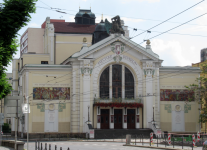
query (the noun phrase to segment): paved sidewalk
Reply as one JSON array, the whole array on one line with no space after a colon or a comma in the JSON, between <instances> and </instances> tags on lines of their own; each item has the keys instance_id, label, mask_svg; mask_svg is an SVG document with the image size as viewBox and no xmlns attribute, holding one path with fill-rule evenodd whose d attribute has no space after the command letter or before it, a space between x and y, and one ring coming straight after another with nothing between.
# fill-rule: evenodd
<instances>
[{"instance_id":1,"label":"paved sidewalk","mask_svg":"<svg viewBox=\"0 0 207 150\"><path fill-rule=\"evenodd\" d=\"M15 149L11 148L0 146L0 150L13 150Z\"/></svg>"},{"instance_id":2,"label":"paved sidewalk","mask_svg":"<svg viewBox=\"0 0 207 150\"><path fill-rule=\"evenodd\" d=\"M149 143L143 143L143 146L142 143L136 143L136 146L135 144L127 145L125 144L122 146L137 147L147 148L154 149L152 148L157 149L161 149L176 150L174 149L178 150L182 150L182 146L179 146L175 145L173 149L173 145L169 146L164 147L166 146L161 144L158 145L159 147L158 146L157 148L157 144L153 144L152 146L149 146ZM186 150L192 150L192 147L188 146L183 146L183 149ZM198 147L194 147L193 150L202 150L202 146Z\"/></svg>"}]
</instances>

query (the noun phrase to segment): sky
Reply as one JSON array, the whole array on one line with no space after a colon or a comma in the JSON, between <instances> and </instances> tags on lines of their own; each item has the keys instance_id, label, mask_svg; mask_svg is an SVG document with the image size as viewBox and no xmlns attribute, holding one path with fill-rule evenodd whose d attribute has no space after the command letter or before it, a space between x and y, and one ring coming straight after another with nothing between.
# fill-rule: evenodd
<instances>
[{"instance_id":1,"label":"sky","mask_svg":"<svg viewBox=\"0 0 207 150\"><path fill-rule=\"evenodd\" d=\"M190 66L194 63L200 62L200 50L207 47L207 14L190 22L154 38L153 37L161 33L171 29L206 13L207 7L207 1L197 0L103 0L38 0L36 3L36 13L31 15L31 21L17 33L22 35L27 28L40 28L42 23L46 20L46 16L52 19L63 19L67 22L74 22L74 18L79 9L90 9L96 16L96 21L98 24L101 20L101 14L103 14L104 21L106 17L110 21L112 17L119 15L124 21L130 32L130 37L135 37L131 39L144 47L147 45L142 41L151 38L151 46L154 53L158 54L160 59L164 60L161 66ZM188 8L201 1L201 3L183 13L164 23L150 30L152 33L144 33L136 37L135 36L166 20ZM55 8L61 9L60 11L66 12L68 14L58 13ZM12 72L12 65L7 66L8 72ZM20 52L18 51L14 58L20 58ZM136 27L137 31L132 30ZM0 0L1 4L4 0Z\"/></svg>"}]
</instances>

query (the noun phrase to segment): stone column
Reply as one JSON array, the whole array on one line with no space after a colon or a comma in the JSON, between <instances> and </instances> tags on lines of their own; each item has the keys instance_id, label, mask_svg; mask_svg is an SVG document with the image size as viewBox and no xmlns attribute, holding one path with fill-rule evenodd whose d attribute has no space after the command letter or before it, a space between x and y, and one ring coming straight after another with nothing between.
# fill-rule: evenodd
<instances>
[{"instance_id":1,"label":"stone column","mask_svg":"<svg viewBox=\"0 0 207 150\"><path fill-rule=\"evenodd\" d=\"M112 65L110 65L109 68L109 97L112 98Z\"/></svg>"},{"instance_id":2,"label":"stone column","mask_svg":"<svg viewBox=\"0 0 207 150\"><path fill-rule=\"evenodd\" d=\"M126 66L122 65L122 98L125 98L125 67Z\"/></svg>"}]
</instances>

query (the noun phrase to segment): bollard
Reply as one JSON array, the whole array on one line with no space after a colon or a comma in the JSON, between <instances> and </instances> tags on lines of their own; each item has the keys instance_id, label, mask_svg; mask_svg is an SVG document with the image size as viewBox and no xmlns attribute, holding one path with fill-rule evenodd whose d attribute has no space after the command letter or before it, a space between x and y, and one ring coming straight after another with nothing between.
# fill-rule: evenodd
<instances>
[{"instance_id":1,"label":"bollard","mask_svg":"<svg viewBox=\"0 0 207 150\"><path fill-rule=\"evenodd\" d=\"M60 147L60 150L62 150L62 147Z\"/></svg>"},{"instance_id":2,"label":"bollard","mask_svg":"<svg viewBox=\"0 0 207 150\"><path fill-rule=\"evenodd\" d=\"M45 150L47 150L47 143L45 143Z\"/></svg>"},{"instance_id":3,"label":"bollard","mask_svg":"<svg viewBox=\"0 0 207 150\"><path fill-rule=\"evenodd\" d=\"M197 136L197 142L201 141L200 140L200 133L198 131Z\"/></svg>"},{"instance_id":4,"label":"bollard","mask_svg":"<svg viewBox=\"0 0 207 150\"><path fill-rule=\"evenodd\" d=\"M41 144L41 150L43 150L42 143Z\"/></svg>"},{"instance_id":5,"label":"bollard","mask_svg":"<svg viewBox=\"0 0 207 150\"><path fill-rule=\"evenodd\" d=\"M40 142L38 140L38 150L40 150Z\"/></svg>"},{"instance_id":6,"label":"bollard","mask_svg":"<svg viewBox=\"0 0 207 150\"><path fill-rule=\"evenodd\" d=\"M193 147L195 147L195 135L194 134L192 135L193 141Z\"/></svg>"},{"instance_id":7,"label":"bollard","mask_svg":"<svg viewBox=\"0 0 207 150\"><path fill-rule=\"evenodd\" d=\"M153 145L153 132L151 132L150 135L150 146Z\"/></svg>"},{"instance_id":8,"label":"bollard","mask_svg":"<svg viewBox=\"0 0 207 150\"><path fill-rule=\"evenodd\" d=\"M69 146L67 150L71 150L69 148Z\"/></svg>"},{"instance_id":9,"label":"bollard","mask_svg":"<svg viewBox=\"0 0 207 150\"><path fill-rule=\"evenodd\" d=\"M168 144L171 145L171 134L168 134Z\"/></svg>"},{"instance_id":10,"label":"bollard","mask_svg":"<svg viewBox=\"0 0 207 150\"><path fill-rule=\"evenodd\" d=\"M183 140L184 138L182 136L182 150L183 148Z\"/></svg>"},{"instance_id":11,"label":"bollard","mask_svg":"<svg viewBox=\"0 0 207 150\"><path fill-rule=\"evenodd\" d=\"M55 145L55 150L57 150L57 145Z\"/></svg>"},{"instance_id":12,"label":"bollard","mask_svg":"<svg viewBox=\"0 0 207 150\"><path fill-rule=\"evenodd\" d=\"M173 135L173 149L174 147L174 133Z\"/></svg>"},{"instance_id":13,"label":"bollard","mask_svg":"<svg viewBox=\"0 0 207 150\"><path fill-rule=\"evenodd\" d=\"M35 150L37 150L37 139L35 142Z\"/></svg>"},{"instance_id":14,"label":"bollard","mask_svg":"<svg viewBox=\"0 0 207 150\"><path fill-rule=\"evenodd\" d=\"M131 141L131 135L127 134L126 137L126 145L130 145Z\"/></svg>"},{"instance_id":15,"label":"bollard","mask_svg":"<svg viewBox=\"0 0 207 150\"><path fill-rule=\"evenodd\" d=\"M49 150L51 150L51 144L49 144Z\"/></svg>"}]
</instances>

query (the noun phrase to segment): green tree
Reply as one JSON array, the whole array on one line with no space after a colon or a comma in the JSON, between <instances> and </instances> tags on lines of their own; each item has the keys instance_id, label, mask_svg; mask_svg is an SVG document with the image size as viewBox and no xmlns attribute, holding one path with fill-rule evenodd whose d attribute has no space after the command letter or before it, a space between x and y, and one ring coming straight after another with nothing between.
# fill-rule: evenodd
<instances>
[{"instance_id":1,"label":"green tree","mask_svg":"<svg viewBox=\"0 0 207 150\"><path fill-rule=\"evenodd\" d=\"M195 80L199 83L197 84L191 84L188 86L185 87L187 88L194 91L195 95L195 101L196 101L203 106L199 109L201 112L199 118L199 122L203 123L207 122L207 64L203 64L201 68L201 72L200 77Z\"/></svg>"},{"instance_id":2,"label":"green tree","mask_svg":"<svg viewBox=\"0 0 207 150\"><path fill-rule=\"evenodd\" d=\"M31 18L30 13L35 13L35 2L38 0L5 0L3 1L5 2L0 5L0 21L1 19L0 28L0 99L5 97L6 95L10 93L11 89L10 85L9 84L6 80L6 68L8 65L12 60L13 55L16 54L18 45L16 40L17 38L18 32L22 27L27 25Z\"/></svg>"}]
</instances>

